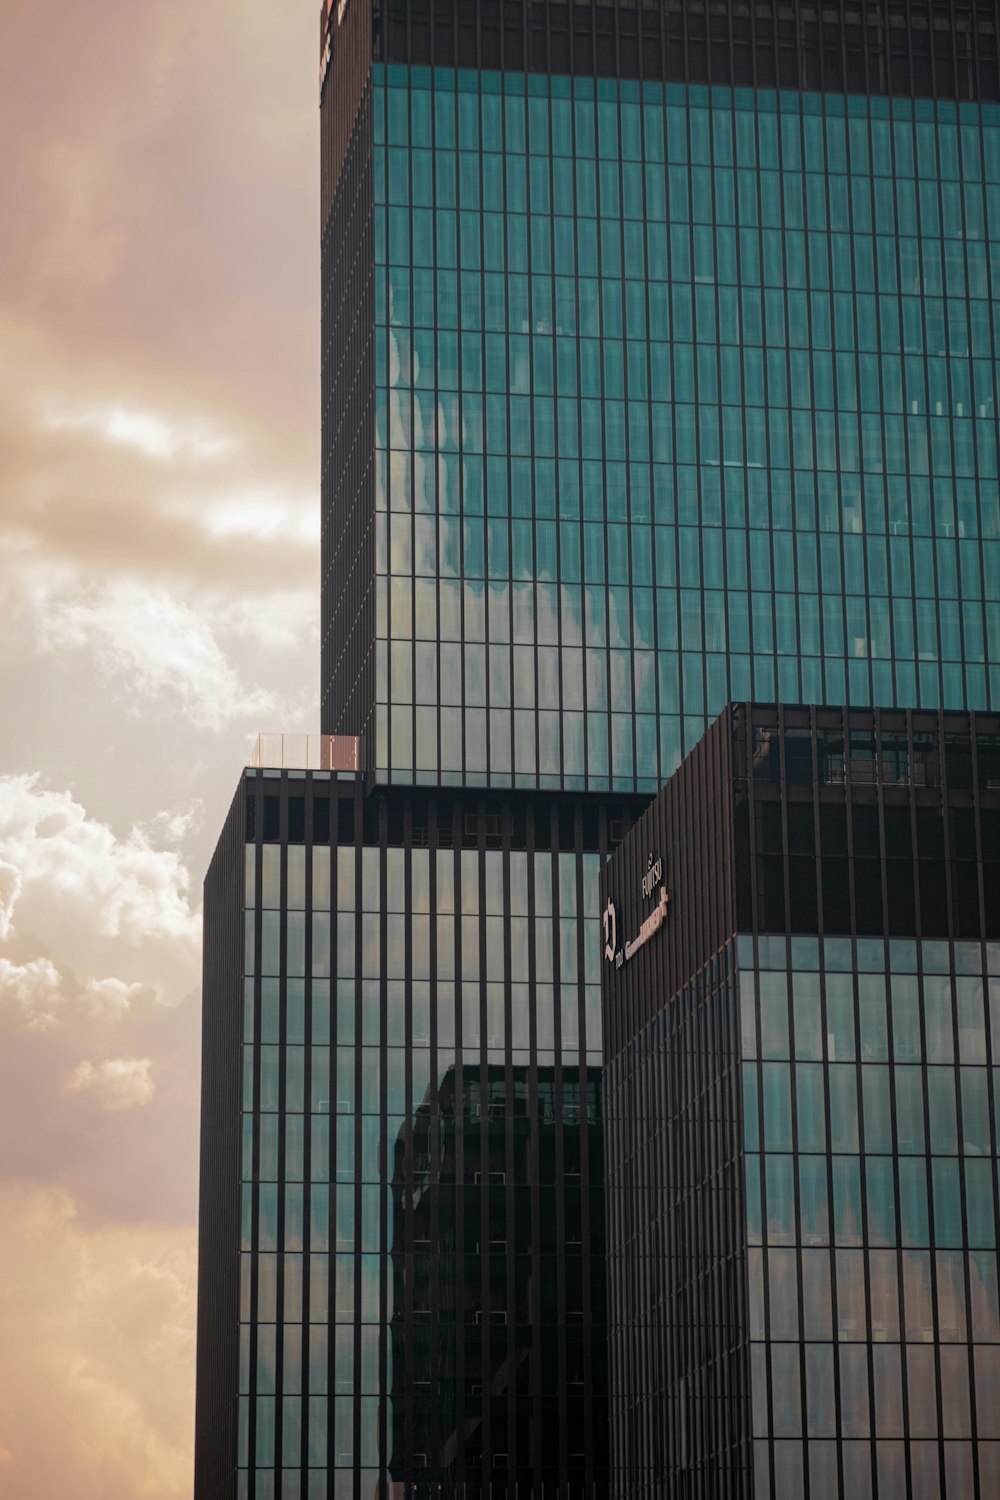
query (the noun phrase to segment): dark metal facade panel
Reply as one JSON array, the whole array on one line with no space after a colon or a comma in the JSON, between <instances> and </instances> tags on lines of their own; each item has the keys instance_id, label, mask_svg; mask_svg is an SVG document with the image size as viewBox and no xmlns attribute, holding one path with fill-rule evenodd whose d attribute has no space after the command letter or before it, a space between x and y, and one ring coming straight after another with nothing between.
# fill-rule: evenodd
<instances>
[{"instance_id":1,"label":"dark metal facade panel","mask_svg":"<svg viewBox=\"0 0 1000 1500\"><path fill-rule=\"evenodd\" d=\"M356 125L358 111L369 80L372 58L372 0L355 0L342 8L342 21L337 20L338 5L324 4L320 38L321 222L325 228Z\"/></svg>"},{"instance_id":2,"label":"dark metal facade panel","mask_svg":"<svg viewBox=\"0 0 1000 1500\"><path fill-rule=\"evenodd\" d=\"M240 783L205 880L202 1033L201 1131L199 1213L198 1322L194 1500L236 1500L239 1283L239 1170L240 1042L243 1001L243 906L245 811L244 786Z\"/></svg>"},{"instance_id":3,"label":"dark metal facade panel","mask_svg":"<svg viewBox=\"0 0 1000 1500\"><path fill-rule=\"evenodd\" d=\"M322 303L321 326L322 473L321 480L321 726L324 733L365 735L374 703L375 604L374 599L374 227L371 106L372 6L369 0L354 0L354 4L324 4L321 26L320 121L321 160L320 195L322 233L321 280Z\"/></svg>"},{"instance_id":4,"label":"dark metal facade panel","mask_svg":"<svg viewBox=\"0 0 1000 1500\"><path fill-rule=\"evenodd\" d=\"M752 1496L749 1333L745 1272L746 1236L743 1185L740 1070L734 944L729 942L605 1068L612 1486L616 1500L659 1500L663 1496Z\"/></svg>"},{"instance_id":5,"label":"dark metal facade panel","mask_svg":"<svg viewBox=\"0 0 1000 1500\"><path fill-rule=\"evenodd\" d=\"M1000 98L997 12L992 0L797 0L778 6L766 0L652 0L597 3L593 0L479 0L383 0L376 28L377 55L390 62L647 79L692 83L919 97L994 100Z\"/></svg>"},{"instance_id":6,"label":"dark metal facade panel","mask_svg":"<svg viewBox=\"0 0 1000 1500\"><path fill-rule=\"evenodd\" d=\"M753 1494L741 1146L741 1102L734 970L736 898L733 852L733 753L747 710L736 704L722 714L622 843L602 873L601 902L606 920L602 968L611 1394L612 1492L622 1500L649 1500L663 1495L744 1497Z\"/></svg>"},{"instance_id":7,"label":"dark metal facade panel","mask_svg":"<svg viewBox=\"0 0 1000 1500\"><path fill-rule=\"evenodd\" d=\"M735 932L736 905L733 854L732 740L744 709L739 706L726 710L703 737L640 820L602 874L601 901L603 913L613 904L616 929L615 957L602 959L605 1058L611 1061L688 980L692 978ZM627 960L624 945L634 939L657 904L661 886L667 893L667 915L663 926ZM643 882L655 861L662 860L662 877L651 891L643 892Z\"/></svg>"},{"instance_id":8,"label":"dark metal facade panel","mask_svg":"<svg viewBox=\"0 0 1000 1500\"><path fill-rule=\"evenodd\" d=\"M369 736L374 701L375 607L374 479L375 293L371 88L367 82L358 104L343 162L339 167L322 241L322 341L321 726L324 733ZM336 164L333 147L324 142L324 181L330 183ZM348 14L365 12L357 3Z\"/></svg>"}]
</instances>

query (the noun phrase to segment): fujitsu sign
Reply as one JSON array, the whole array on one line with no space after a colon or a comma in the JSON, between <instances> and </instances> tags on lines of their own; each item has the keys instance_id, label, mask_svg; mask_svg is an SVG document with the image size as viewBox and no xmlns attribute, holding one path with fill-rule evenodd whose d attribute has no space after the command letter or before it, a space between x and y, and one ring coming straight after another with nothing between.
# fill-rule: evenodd
<instances>
[{"instance_id":1,"label":"fujitsu sign","mask_svg":"<svg viewBox=\"0 0 1000 1500\"><path fill-rule=\"evenodd\" d=\"M642 879L642 893L645 901L650 901L655 895L656 903L643 919L635 937L625 941L622 947L618 947L618 912L615 900L609 899L603 915L604 954L606 961L613 963L618 970L637 953L660 929L666 921L669 909L669 895L663 880L663 860L650 854L646 872Z\"/></svg>"}]
</instances>

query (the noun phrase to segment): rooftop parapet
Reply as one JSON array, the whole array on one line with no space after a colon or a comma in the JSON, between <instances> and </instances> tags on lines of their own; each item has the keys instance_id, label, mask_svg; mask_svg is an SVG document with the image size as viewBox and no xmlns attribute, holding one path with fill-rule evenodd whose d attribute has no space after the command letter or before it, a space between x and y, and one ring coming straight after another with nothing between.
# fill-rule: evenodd
<instances>
[{"instance_id":1,"label":"rooftop parapet","mask_svg":"<svg viewBox=\"0 0 1000 1500\"><path fill-rule=\"evenodd\" d=\"M259 735L247 761L248 766L253 769L314 770L358 775L361 768L360 737L317 734L295 734L265 733Z\"/></svg>"}]
</instances>

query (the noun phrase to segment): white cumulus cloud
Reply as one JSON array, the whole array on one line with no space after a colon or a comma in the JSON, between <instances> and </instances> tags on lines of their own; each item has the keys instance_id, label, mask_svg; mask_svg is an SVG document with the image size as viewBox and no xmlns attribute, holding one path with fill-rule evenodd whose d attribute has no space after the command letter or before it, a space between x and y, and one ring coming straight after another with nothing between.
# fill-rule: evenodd
<instances>
[{"instance_id":1,"label":"white cumulus cloud","mask_svg":"<svg viewBox=\"0 0 1000 1500\"><path fill-rule=\"evenodd\" d=\"M156 1086L151 1074L152 1062L151 1058L109 1058L98 1060L82 1060L73 1071L67 1085L70 1093L93 1093L108 1112L119 1112L143 1106L151 1102L155 1094Z\"/></svg>"},{"instance_id":2,"label":"white cumulus cloud","mask_svg":"<svg viewBox=\"0 0 1000 1500\"><path fill-rule=\"evenodd\" d=\"M139 999L153 992L139 982L127 983L119 978L110 977L103 979L88 979L84 985L83 998L87 1009L95 1016L104 1019L118 1019L124 1016Z\"/></svg>"},{"instance_id":3,"label":"white cumulus cloud","mask_svg":"<svg viewBox=\"0 0 1000 1500\"><path fill-rule=\"evenodd\" d=\"M11 930L14 908L21 891L22 883L20 872L17 867L0 859L0 941L6 940Z\"/></svg>"},{"instance_id":4,"label":"white cumulus cloud","mask_svg":"<svg viewBox=\"0 0 1000 1500\"><path fill-rule=\"evenodd\" d=\"M17 964L4 957L0 957L0 1013L11 1009L27 1030L46 1031L57 1024L64 999L59 971L50 960L43 958L35 959L23 964Z\"/></svg>"},{"instance_id":5,"label":"white cumulus cloud","mask_svg":"<svg viewBox=\"0 0 1000 1500\"><path fill-rule=\"evenodd\" d=\"M64 973L46 956L18 962L0 954L0 1018L6 1011L27 1031L45 1032L75 1017L89 1021L119 1022L143 1000L155 999L155 989L139 982L130 983L114 977L87 979L81 986L71 973Z\"/></svg>"},{"instance_id":6,"label":"white cumulus cloud","mask_svg":"<svg viewBox=\"0 0 1000 1500\"><path fill-rule=\"evenodd\" d=\"M142 696L163 709L180 712L194 727L218 731L232 720L270 713L275 709L274 695L244 683L206 616L163 588L149 587L124 577L105 586L80 586L52 592L44 602L42 644L50 650L80 649L92 652L103 670L134 696Z\"/></svg>"},{"instance_id":7,"label":"white cumulus cloud","mask_svg":"<svg viewBox=\"0 0 1000 1500\"><path fill-rule=\"evenodd\" d=\"M226 539L244 537L265 542L291 542L314 547L318 546L320 534L319 508L313 495L285 495L264 489L256 489L225 496L199 508L197 520L213 536Z\"/></svg>"},{"instance_id":8,"label":"white cumulus cloud","mask_svg":"<svg viewBox=\"0 0 1000 1500\"><path fill-rule=\"evenodd\" d=\"M193 946L199 935L199 921L189 902L190 875L176 850L153 848L139 829L122 840L105 824L89 816L69 792L49 789L33 773L0 777L0 869L14 872L8 877L7 928L24 905L35 924L65 933L67 921L96 934L138 945L150 939L182 939Z\"/></svg>"},{"instance_id":9,"label":"white cumulus cloud","mask_svg":"<svg viewBox=\"0 0 1000 1500\"><path fill-rule=\"evenodd\" d=\"M192 798L183 806L161 811L141 827L143 833L151 844L157 847L179 845L190 836L200 831L204 823L205 815L205 806L200 798Z\"/></svg>"},{"instance_id":10,"label":"white cumulus cloud","mask_svg":"<svg viewBox=\"0 0 1000 1500\"><path fill-rule=\"evenodd\" d=\"M128 983L118 978L88 979L80 986L71 974L65 974L47 957L36 957L20 963L0 954L0 1014L12 1014L25 1030L36 1032L48 1031L74 1016L102 1022L119 1022L142 1001L155 998L155 989L139 982Z\"/></svg>"},{"instance_id":11,"label":"white cumulus cloud","mask_svg":"<svg viewBox=\"0 0 1000 1500\"><path fill-rule=\"evenodd\" d=\"M78 431L88 433L104 442L137 450L149 459L166 462L185 457L202 461L219 457L230 452L233 446L232 440L199 424L182 425L156 413L118 403L85 406L49 402L41 419L43 428L50 431Z\"/></svg>"}]
</instances>

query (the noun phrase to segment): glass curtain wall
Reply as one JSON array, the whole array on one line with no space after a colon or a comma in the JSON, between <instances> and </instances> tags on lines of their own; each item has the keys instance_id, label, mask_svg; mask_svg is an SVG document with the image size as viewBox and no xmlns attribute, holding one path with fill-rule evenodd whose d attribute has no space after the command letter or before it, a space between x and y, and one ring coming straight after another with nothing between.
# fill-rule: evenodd
<instances>
[{"instance_id":1,"label":"glass curtain wall","mask_svg":"<svg viewBox=\"0 0 1000 1500\"><path fill-rule=\"evenodd\" d=\"M376 290L376 772L389 780L655 791L728 700L986 709L1000 696L1000 511L997 478L996 344L1000 267L1000 110L996 106L376 65L373 71Z\"/></svg>"},{"instance_id":2,"label":"glass curtain wall","mask_svg":"<svg viewBox=\"0 0 1000 1500\"><path fill-rule=\"evenodd\" d=\"M476 1497L517 1495L591 1500L607 1491L607 1444L603 1200L599 1067L601 1062L597 854L491 848L435 848L329 841L329 815L315 841L268 840L247 844L243 1103L239 1483L240 1500L369 1500L387 1495Z\"/></svg>"},{"instance_id":3,"label":"glass curtain wall","mask_svg":"<svg viewBox=\"0 0 1000 1500\"><path fill-rule=\"evenodd\" d=\"M799 1500L808 1481L810 1496L910 1496L935 1500L1000 1493L1000 1307L997 1262L997 1107L1000 1102L1000 945L858 939L854 961L850 939L791 938L790 968L785 938L739 939L752 1414L755 1443L755 1500Z\"/></svg>"}]
</instances>

